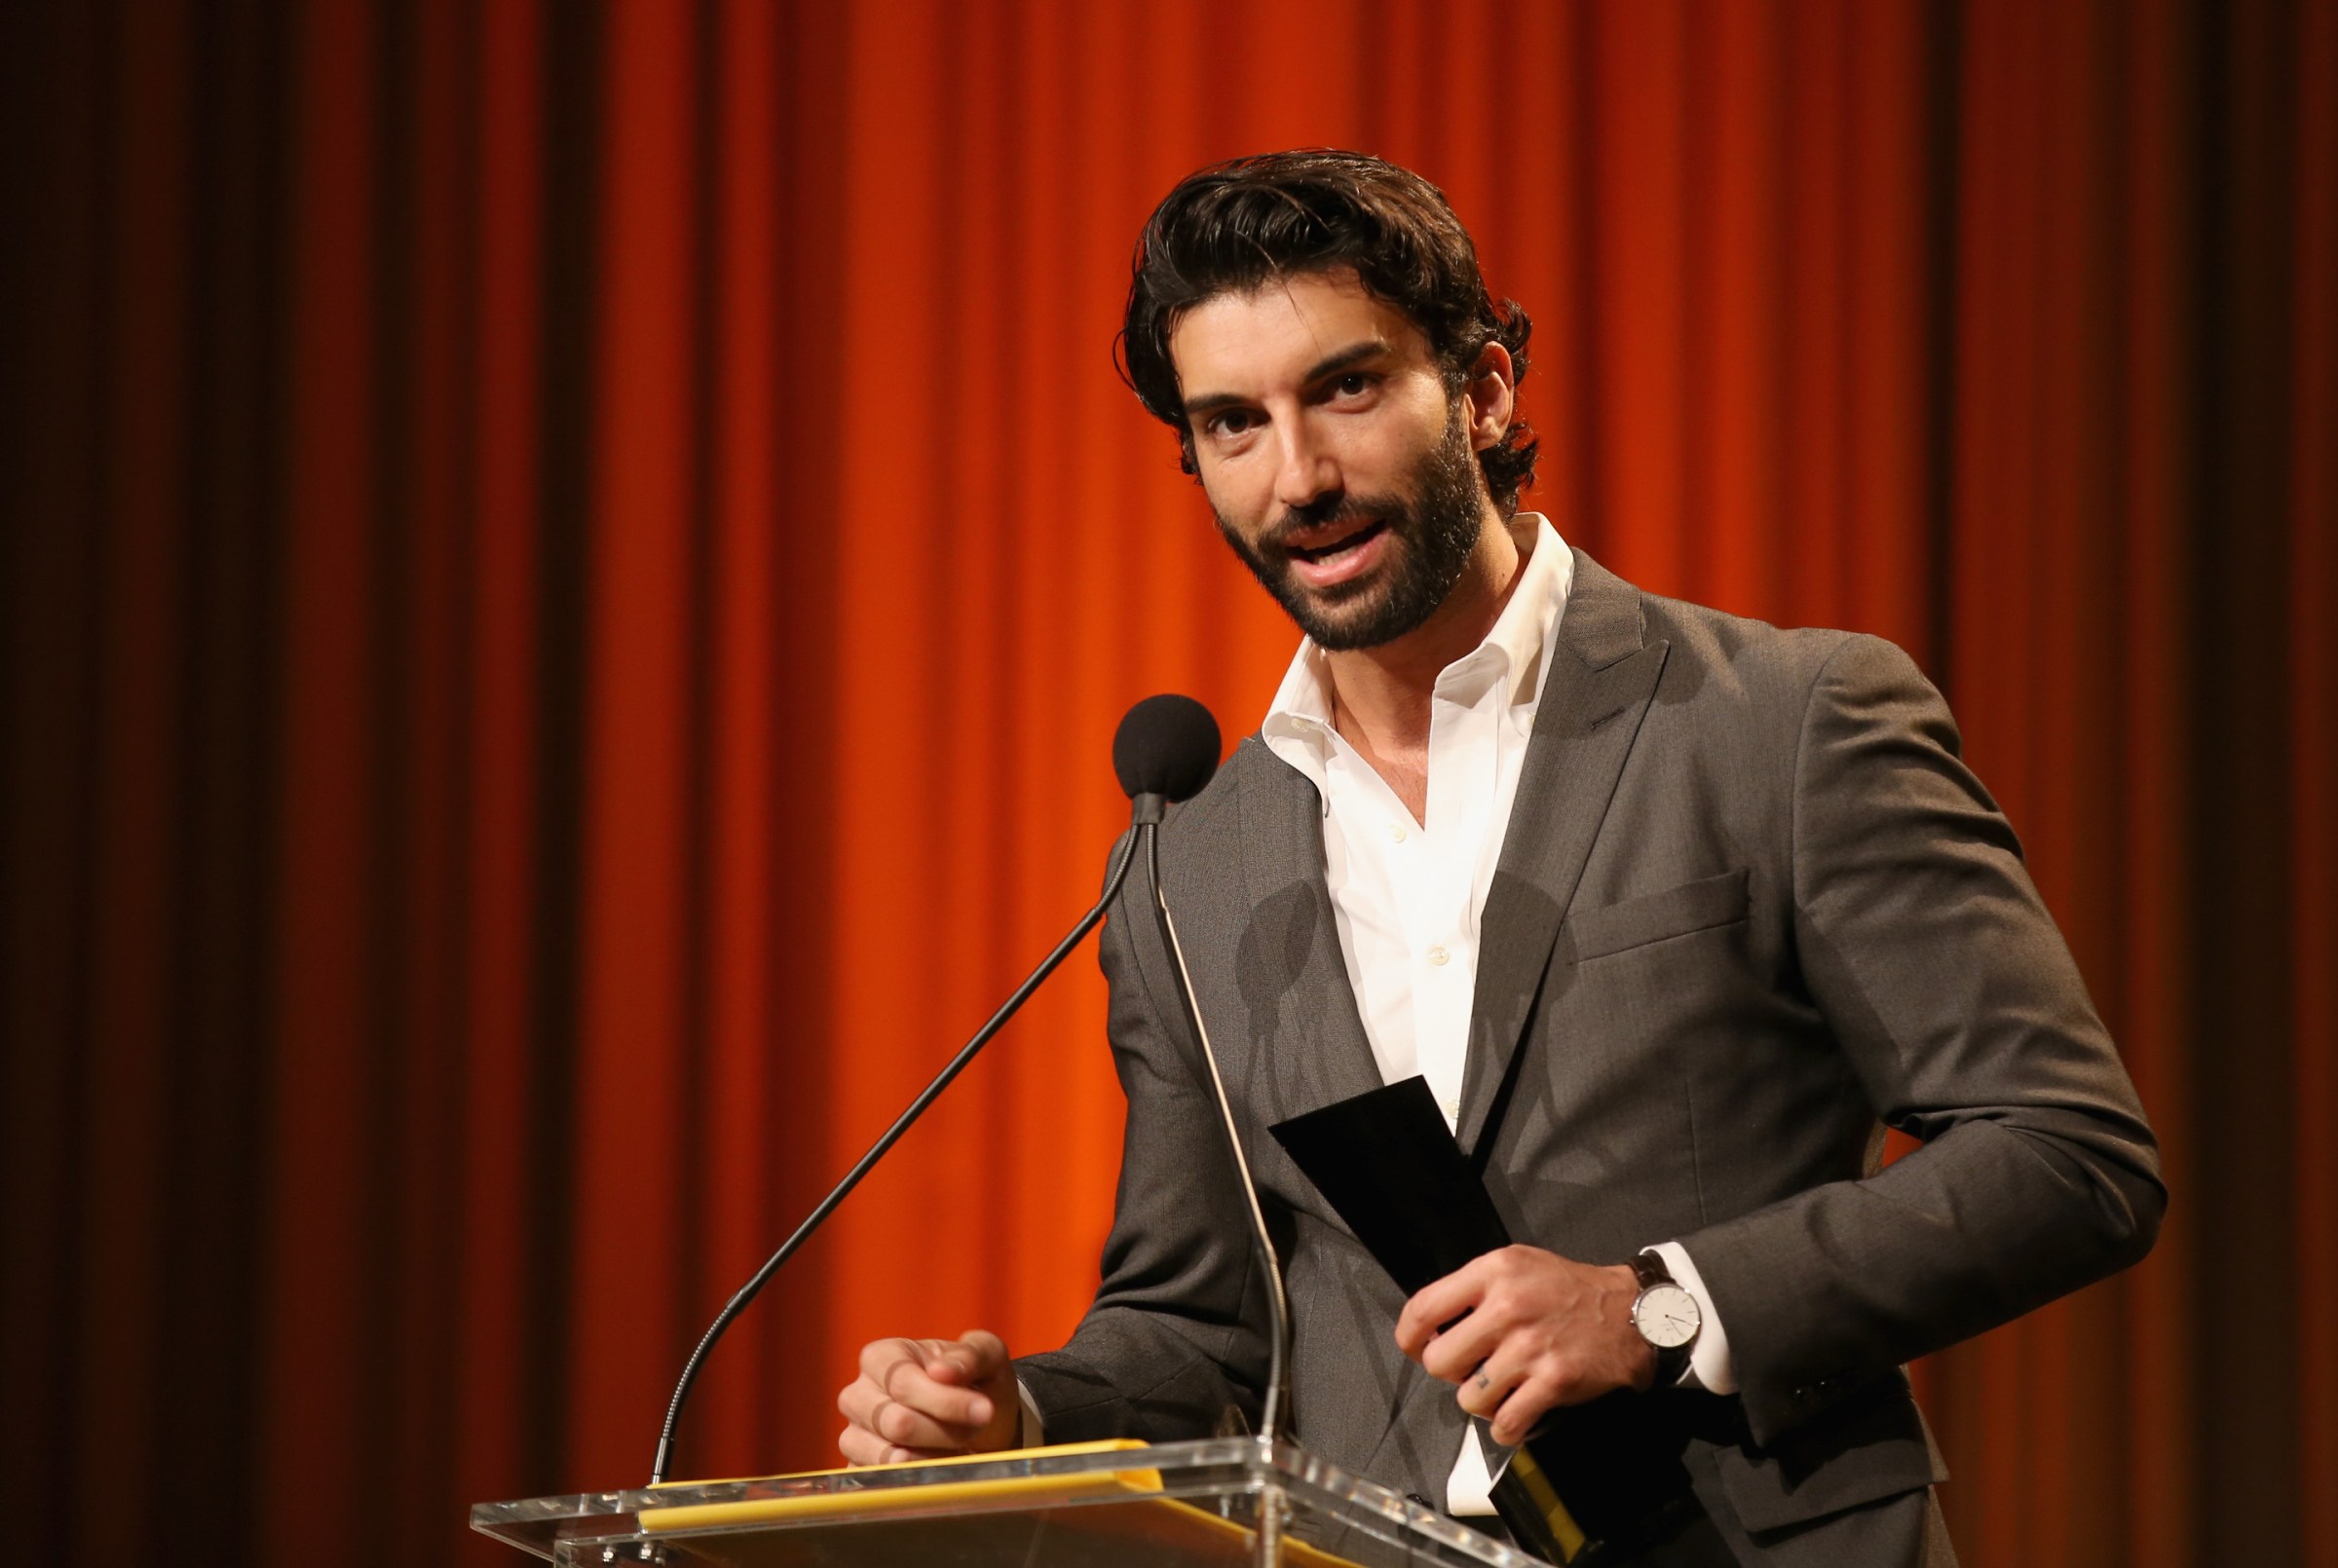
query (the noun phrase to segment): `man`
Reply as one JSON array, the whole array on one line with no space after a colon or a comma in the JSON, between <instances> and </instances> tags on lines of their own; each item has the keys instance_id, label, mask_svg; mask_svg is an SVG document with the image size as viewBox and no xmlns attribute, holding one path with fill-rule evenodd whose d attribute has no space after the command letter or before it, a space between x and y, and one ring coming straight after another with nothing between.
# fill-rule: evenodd
<instances>
[{"instance_id":1,"label":"man","mask_svg":"<svg viewBox=\"0 0 2338 1568\"><path fill-rule=\"evenodd\" d=\"M1358 154L1300 151L1203 169L1170 193L1144 232L1123 337L1127 373L1145 406L1173 427L1228 541L1306 634L1262 729L1162 831L1162 878L1286 1264L1296 1327L1292 1408L1299 1440L1338 1465L1465 1512L1483 1511L1484 1460L1467 1416L1511 1444L1550 1409L1628 1388L1662 1403L1713 1529L1663 1560L1840 1564L1950 1561L1929 1486L1942 1477L1901 1365L2131 1263L2150 1248L2164 1201L2152 1135L2002 816L1961 763L1947 711L1904 654L1871 637L1780 630L1642 593L1564 545L1547 520L1515 509L1535 447L1515 408L1528 321L1486 293L1470 240L1436 190L1413 174ZM875 1342L840 1401L853 1463L1107 1436L1197 1437L1257 1406L1265 1362L1263 1297L1195 1046L1167 1001L1177 981L1147 920L1112 918L1104 936L1111 1035L1129 1108L1118 1206L1095 1305L1063 1350L1011 1362L996 1336ZM1521 1239L1404 1299L1263 1129L1414 1072L1422 1075ZM1879 1171L1884 1124L1923 1145Z\"/></svg>"}]
</instances>

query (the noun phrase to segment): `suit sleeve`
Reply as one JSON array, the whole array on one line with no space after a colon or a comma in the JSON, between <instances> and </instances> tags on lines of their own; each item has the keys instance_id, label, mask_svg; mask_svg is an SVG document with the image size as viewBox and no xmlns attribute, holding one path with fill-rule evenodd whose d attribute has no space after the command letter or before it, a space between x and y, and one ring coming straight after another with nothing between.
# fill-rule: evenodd
<instances>
[{"instance_id":1,"label":"suit sleeve","mask_svg":"<svg viewBox=\"0 0 2338 1568\"><path fill-rule=\"evenodd\" d=\"M1728 1328L1748 1421L1764 1445L1898 1364L1992 1327L2134 1262L2152 1246L2165 1203L2155 1142L2131 1085L2068 952L2026 873L2011 827L1958 755L1959 738L1943 701L1897 648L1864 636L1845 641L1823 665L1809 692L1793 771L1791 859L1794 936L1804 981L1883 1121L1922 1140L1920 1149L1862 1180L1832 1182L1683 1238Z\"/></svg>"},{"instance_id":2,"label":"suit sleeve","mask_svg":"<svg viewBox=\"0 0 2338 1568\"><path fill-rule=\"evenodd\" d=\"M1128 1108L1114 1217L1103 1256L1101 1286L1086 1315L1063 1350L1020 1359L1016 1373L1041 1415L1050 1443L1130 1436L1154 1440L1201 1437L1223 1429L1229 1407L1255 1426L1267 1363L1264 1284L1254 1265L1250 1233L1215 1104L1182 1023L1166 1026L1135 948L1150 931L1133 932L1152 897L1140 863L1103 931L1099 952L1110 989L1108 1031Z\"/></svg>"}]
</instances>

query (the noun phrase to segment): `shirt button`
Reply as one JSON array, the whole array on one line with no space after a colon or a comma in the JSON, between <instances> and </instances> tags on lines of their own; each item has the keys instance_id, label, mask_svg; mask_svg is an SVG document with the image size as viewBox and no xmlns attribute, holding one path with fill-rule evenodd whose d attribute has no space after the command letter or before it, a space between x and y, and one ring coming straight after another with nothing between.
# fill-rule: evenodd
<instances>
[{"instance_id":1,"label":"shirt button","mask_svg":"<svg viewBox=\"0 0 2338 1568\"><path fill-rule=\"evenodd\" d=\"M1408 837L1408 831L1404 825L1391 823L1389 827L1389 837L1393 842L1404 842Z\"/></svg>"},{"instance_id":2,"label":"shirt button","mask_svg":"<svg viewBox=\"0 0 2338 1568\"><path fill-rule=\"evenodd\" d=\"M1427 952L1426 956L1430 964L1434 966L1443 966L1449 961L1450 953L1444 946L1433 946Z\"/></svg>"}]
</instances>

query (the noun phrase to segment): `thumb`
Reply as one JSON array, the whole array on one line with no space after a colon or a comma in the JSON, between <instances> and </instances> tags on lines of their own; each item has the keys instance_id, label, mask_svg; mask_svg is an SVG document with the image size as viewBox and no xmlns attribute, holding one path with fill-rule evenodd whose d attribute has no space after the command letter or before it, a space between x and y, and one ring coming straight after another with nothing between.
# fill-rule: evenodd
<instances>
[{"instance_id":1,"label":"thumb","mask_svg":"<svg viewBox=\"0 0 2338 1568\"><path fill-rule=\"evenodd\" d=\"M969 1329L961 1336L960 1343L972 1353L970 1371L977 1380L989 1380L1004 1370L1010 1360L1006 1346L999 1336L985 1329Z\"/></svg>"},{"instance_id":2,"label":"thumb","mask_svg":"<svg viewBox=\"0 0 2338 1568\"><path fill-rule=\"evenodd\" d=\"M920 1362L925 1372L937 1381L948 1384L962 1385L970 1381L972 1357L959 1341L932 1338L917 1341Z\"/></svg>"}]
</instances>

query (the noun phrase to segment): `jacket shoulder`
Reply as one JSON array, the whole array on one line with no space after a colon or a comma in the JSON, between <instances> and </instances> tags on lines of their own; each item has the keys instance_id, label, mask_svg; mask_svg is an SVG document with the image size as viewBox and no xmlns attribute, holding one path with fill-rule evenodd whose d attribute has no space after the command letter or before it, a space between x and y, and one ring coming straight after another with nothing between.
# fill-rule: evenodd
<instances>
[{"instance_id":1,"label":"jacket shoulder","mask_svg":"<svg viewBox=\"0 0 2338 1568\"><path fill-rule=\"evenodd\" d=\"M1784 689L1798 693L1806 691L1828 664L1856 643L1891 647L1880 639L1842 629L1822 627L1787 628L1691 602L1643 592L1641 598L1647 638L1669 641L1675 656L1708 671L1724 672L1750 690Z\"/></svg>"},{"instance_id":2,"label":"jacket shoulder","mask_svg":"<svg viewBox=\"0 0 2338 1568\"><path fill-rule=\"evenodd\" d=\"M1825 690L1853 697L1882 693L1942 707L1938 690L1909 653L1889 640L1869 633L1828 627L1787 628L1683 600L1637 590L1640 597L1643 640L1670 644L1664 685L1675 696L1691 693L1771 715L1805 714Z\"/></svg>"}]
</instances>

